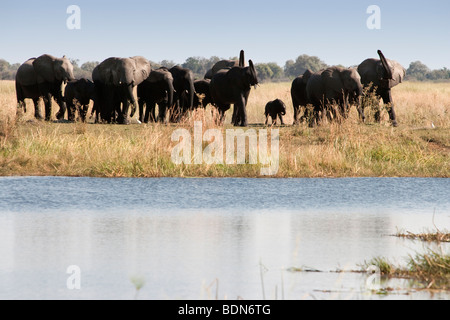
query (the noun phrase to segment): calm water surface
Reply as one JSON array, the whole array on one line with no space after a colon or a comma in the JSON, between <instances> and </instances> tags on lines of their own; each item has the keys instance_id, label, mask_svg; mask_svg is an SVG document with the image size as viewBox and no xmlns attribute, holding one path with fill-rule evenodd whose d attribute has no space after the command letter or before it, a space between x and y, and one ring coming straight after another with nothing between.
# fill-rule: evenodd
<instances>
[{"instance_id":1,"label":"calm water surface","mask_svg":"<svg viewBox=\"0 0 450 320\"><path fill-rule=\"evenodd\" d=\"M138 299L206 299L215 298L224 299L275 299L404 299L425 298L449 299L449 294L428 295L405 289L402 283L388 283L396 290L387 296L373 295L367 288L368 275L347 272L335 273L338 269L359 270L361 264L375 257L385 257L396 264L403 264L408 255L425 250L424 243L392 237L398 230L421 232L437 228L450 230L450 179L391 178L325 179L102 179L91 178L16 177L0 179L0 299L134 299L135 289L130 278L141 278L145 285L138 294ZM67 267L79 266L81 289L69 290ZM298 266L323 271L318 273L288 271Z\"/></svg>"}]
</instances>

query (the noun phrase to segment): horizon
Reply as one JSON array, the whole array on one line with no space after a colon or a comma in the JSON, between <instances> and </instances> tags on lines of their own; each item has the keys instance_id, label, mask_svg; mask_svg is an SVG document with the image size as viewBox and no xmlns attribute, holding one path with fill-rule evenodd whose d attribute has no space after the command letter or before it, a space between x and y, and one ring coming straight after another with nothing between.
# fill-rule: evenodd
<instances>
[{"instance_id":1,"label":"horizon","mask_svg":"<svg viewBox=\"0 0 450 320\"><path fill-rule=\"evenodd\" d=\"M450 22L446 16L450 8L450 3L434 0L428 1L426 5L417 1L361 1L349 0L337 3L327 0L311 3L280 0L275 3L251 0L246 2L231 0L225 5L215 1L193 0L188 3L177 0L168 0L163 3L145 2L130 0L125 3L118 1L52 1L48 0L37 2L19 0L1 5L0 19L2 46L0 57L12 64L22 63L30 58L46 53L56 56L66 56L80 61L80 65L91 60L100 62L111 56L124 57L140 55L152 61L171 60L180 65L190 57L208 57L216 56L227 59L238 55L241 48L246 51L246 60L252 59L255 64L274 62L283 68L287 60L294 60L301 55L317 56L328 65L357 65L368 58L377 58L377 49L383 50L387 58L398 61L407 69L413 61L420 61L433 70L449 68L450 37L446 32L450 27ZM79 25L70 30L74 12L68 10L72 4L79 8ZM368 12L369 7L374 4L380 8L379 15L374 17L375 12ZM379 29L368 26L375 21L379 21Z\"/></svg>"}]
</instances>

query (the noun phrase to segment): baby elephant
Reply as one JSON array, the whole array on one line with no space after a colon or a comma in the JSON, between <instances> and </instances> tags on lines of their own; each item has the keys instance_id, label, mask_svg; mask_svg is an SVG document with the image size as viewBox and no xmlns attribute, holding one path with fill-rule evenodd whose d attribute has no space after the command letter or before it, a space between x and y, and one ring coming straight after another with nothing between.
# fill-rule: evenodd
<instances>
[{"instance_id":1,"label":"baby elephant","mask_svg":"<svg viewBox=\"0 0 450 320\"><path fill-rule=\"evenodd\" d=\"M283 117L282 116L286 115L286 107L282 100L278 99L276 99L276 100L268 102L265 108L265 112L266 120L265 124L267 125L268 123L269 115L272 119L272 125L275 125L277 122L277 117L279 117L281 121L281 124L284 125Z\"/></svg>"},{"instance_id":2,"label":"baby elephant","mask_svg":"<svg viewBox=\"0 0 450 320\"><path fill-rule=\"evenodd\" d=\"M86 115L88 111L90 100L95 100L95 91L94 84L92 81L82 78L83 79L69 81L65 89L64 98L67 106L68 112L68 121L75 121L75 114L77 110L82 121L85 122L86 120Z\"/></svg>"}]
</instances>

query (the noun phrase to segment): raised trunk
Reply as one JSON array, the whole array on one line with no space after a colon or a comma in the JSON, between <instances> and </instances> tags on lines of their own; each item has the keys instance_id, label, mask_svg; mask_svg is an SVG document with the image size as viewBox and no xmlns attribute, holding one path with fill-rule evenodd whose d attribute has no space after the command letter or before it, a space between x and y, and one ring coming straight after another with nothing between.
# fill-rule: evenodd
<instances>
[{"instance_id":1,"label":"raised trunk","mask_svg":"<svg viewBox=\"0 0 450 320\"><path fill-rule=\"evenodd\" d=\"M385 71L385 75L384 79L387 80L393 79L392 71L391 70L387 61L387 60L383 54L380 50L378 50L378 54L380 58L382 64Z\"/></svg>"}]
</instances>

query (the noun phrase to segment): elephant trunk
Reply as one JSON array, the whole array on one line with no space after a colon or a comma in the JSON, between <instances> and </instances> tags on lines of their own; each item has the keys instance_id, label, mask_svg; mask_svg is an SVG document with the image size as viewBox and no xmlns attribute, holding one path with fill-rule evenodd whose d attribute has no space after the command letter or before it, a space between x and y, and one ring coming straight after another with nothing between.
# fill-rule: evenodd
<instances>
[{"instance_id":1,"label":"elephant trunk","mask_svg":"<svg viewBox=\"0 0 450 320\"><path fill-rule=\"evenodd\" d=\"M194 83L192 80L189 84L188 95L189 93L189 110L193 109L194 104L194 100L195 90Z\"/></svg>"},{"instance_id":2,"label":"elephant trunk","mask_svg":"<svg viewBox=\"0 0 450 320\"><path fill-rule=\"evenodd\" d=\"M379 50L378 49L378 54L380 58L382 64L385 72L385 76L384 79L387 80L393 79L393 75L386 58L385 57L383 53Z\"/></svg>"},{"instance_id":3,"label":"elephant trunk","mask_svg":"<svg viewBox=\"0 0 450 320\"><path fill-rule=\"evenodd\" d=\"M172 79L169 79L167 82L168 100L168 105L167 103L168 108L172 108L174 104L174 92L175 92ZM164 122L165 121L166 113L166 109L162 110L160 110L159 116L159 120L160 122Z\"/></svg>"}]
</instances>

